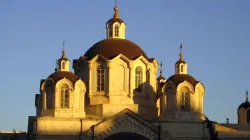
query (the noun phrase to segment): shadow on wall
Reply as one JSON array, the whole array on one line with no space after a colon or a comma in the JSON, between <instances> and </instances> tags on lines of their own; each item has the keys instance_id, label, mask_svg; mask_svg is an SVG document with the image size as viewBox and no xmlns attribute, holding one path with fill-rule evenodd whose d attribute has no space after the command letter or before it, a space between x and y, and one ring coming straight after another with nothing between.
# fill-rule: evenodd
<instances>
[{"instance_id":1,"label":"shadow on wall","mask_svg":"<svg viewBox=\"0 0 250 140\"><path fill-rule=\"evenodd\" d=\"M144 118L144 119L149 120L157 120L158 118L158 107L157 109L156 104L157 98L156 93L153 88L148 82L143 82L145 83L140 84L137 88L133 90L133 95L134 93L133 99L134 103L139 105L138 110L138 114Z\"/></svg>"}]
</instances>

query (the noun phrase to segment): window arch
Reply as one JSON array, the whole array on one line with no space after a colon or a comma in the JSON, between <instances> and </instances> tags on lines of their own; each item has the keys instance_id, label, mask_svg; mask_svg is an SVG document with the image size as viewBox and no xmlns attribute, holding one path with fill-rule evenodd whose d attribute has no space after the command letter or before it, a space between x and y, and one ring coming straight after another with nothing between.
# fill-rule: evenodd
<instances>
[{"instance_id":1,"label":"window arch","mask_svg":"<svg viewBox=\"0 0 250 140\"><path fill-rule=\"evenodd\" d=\"M65 69L65 62L62 62L62 69Z\"/></svg>"},{"instance_id":2,"label":"window arch","mask_svg":"<svg viewBox=\"0 0 250 140\"><path fill-rule=\"evenodd\" d=\"M190 111L190 90L186 87L181 90L180 101L180 109L183 111Z\"/></svg>"},{"instance_id":3,"label":"window arch","mask_svg":"<svg viewBox=\"0 0 250 140\"><path fill-rule=\"evenodd\" d=\"M181 65L181 72L183 72L183 65Z\"/></svg>"},{"instance_id":4,"label":"window arch","mask_svg":"<svg viewBox=\"0 0 250 140\"><path fill-rule=\"evenodd\" d=\"M142 73L142 69L139 65L137 68L136 66L135 73L135 91L137 92L141 92L142 90L141 86L142 80L142 75L143 77Z\"/></svg>"},{"instance_id":5,"label":"window arch","mask_svg":"<svg viewBox=\"0 0 250 140\"><path fill-rule=\"evenodd\" d=\"M250 109L247 109L246 114L247 124L249 124L250 122Z\"/></svg>"},{"instance_id":6,"label":"window arch","mask_svg":"<svg viewBox=\"0 0 250 140\"><path fill-rule=\"evenodd\" d=\"M111 25L109 25L108 31L109 29L108 34L109 32L109 37L112 37L113 32L113 28L112 30L113 26Z\"/></svg>"},{"instance_id":7,"label":"window arch","mask_svg":"<svg viewBox=\"0 0 250 140\"><path fill-rule=\"evenodd\" d=\"M96 74L97 78L97 91L99 92L104 91L104 87L105 83L104 85L105 79L105 71L104 66L101 65L97 67L97 76Z\"/></svg>"},{"instance_id":8,"label":"window arch","mask_svg":"<svg viewBox=\"0 0 250 140\"><path fill-rule=\"evenodd\" d=\"M115 37L118 37L119 35L119 25L116 24L115 27Z\"/></svg>"},{"instance_id":9,"label":"window arch","mask_svg":"<svg viewBox=\"0 0 250 140\"><path fill-rule=\"evenodd\" d=\"M61 99L60 101L61 107L62 108L69 108L69 98L70 88L67 84L63 84L60 89L60 91L61 97L60 95Z\"/></svg>"},{"instance_id":10,"label":"window arch","mask_svg":"<svg viewBox=\"0 0 250 140\"><path fill-rule=\"evenodd\" d=\"M46 89L46 109L52 109L53 107L53 102L54 98L53 96L54 92L53 94L54 89L52 84L47 84Z\"/></svg>"}]
</instances>

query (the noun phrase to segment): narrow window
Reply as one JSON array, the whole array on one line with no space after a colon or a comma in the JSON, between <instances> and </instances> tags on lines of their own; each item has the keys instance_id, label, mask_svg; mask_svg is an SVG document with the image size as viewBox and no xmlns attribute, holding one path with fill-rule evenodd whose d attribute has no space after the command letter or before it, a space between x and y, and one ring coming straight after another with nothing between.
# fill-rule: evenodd
<instances>
[{"instance_id":1,"label":"narrow window","mask_svg":"<svg viewBox=\"0 0 250 140\"><path fill-rule=\"evenodd\" d=\"M247 109L247 114L246 112L247 116L246 114L247 120L247 124L249 124L250 122L250 109Z\"/></svg>"},{"instance_id":2,"label":"narrow window","mask_svg":"<svg viewBox=\"0 0 250 140\"><path fill-rule=\"evenodd\" d=\"M69 108L69 93L70 89L68 85L67 84L63 84L61 87L61 91L60 89L61 93L61 108Z\"/></svg>"},{"instance_id":3,"label":"narrow window","mask_svg":"<svg viewBox=\"0 0 250 140\"><path fill-rule=\"evenodd\" d=\"M142 68L140 67L136 67L135 74L135 91L138 92L142 92L142 88L140 87L142 87L141 82L142 84Z\"/></svg>"},{"instance_id":4,"label":"narrow window","mask_svg":"<svg viewBox=\"0 0 250 140\"><path fill-rule=\"evenodd\" d=\"M119 25L115 25L115 37L118 37L119 35Z\"/></svg>"},{"instance_id":5,"label":"narrow window","mask_svg":"<svg viewBox=\"0 0 250 140\"><path fill-rule=\"evenodd\" d=\"M105 74L104 67L101 65L97 67L97 91L99 92L104 91L104 84L105 80L104 79L105 77L104 72Z\"/></svg>"},{"instance_id":6,"label":"narrow window","mask_svg":"<svg viewBox=\"0 0 250 140\"><path fill-rule=\"evenodd\" d=\"M53 105L53 86L50 84L47 85L46 94L46 109L52 109Z\"/></svg>"},{"instance_id":7,"label":"narrow window","mask_svg":"<svg viewBox=\"0 0 250 140\"><path fill-rule=\"evenodd\" d=\"M113 31L112 27L113 29L113 26L111 24L109 27L109 37L112 37Z\"/></svg>"},{"instance_id":8,"label":"narrow window","mask_svg":"<svg viewBox=\"0 0 250 140\"><path fill-rule=\"evenodd\" d=\"M62 62L62 69L65 69L65 62Z\"/></svg>"},{"instance_id":9,"label":"narrow window","mask_svg":"<svg viewBox=\"0 0 250 140\"><path fill-rule=\"evenodd\" d=\"M181 65L181 72L183 72L183 65Z\"/></svg>"},{"instance_id":10,"label":"narrow window","mask_svg":"<svg viewBox=\"0 0 250 140\"><path fill-rule=\"evenodd\" d=\"M189 111L190 109L190 93L185 91L184 90L181 94L181 101L180 106L181 104L181 110L185 111Z\"/></svg>"}]
</instances>

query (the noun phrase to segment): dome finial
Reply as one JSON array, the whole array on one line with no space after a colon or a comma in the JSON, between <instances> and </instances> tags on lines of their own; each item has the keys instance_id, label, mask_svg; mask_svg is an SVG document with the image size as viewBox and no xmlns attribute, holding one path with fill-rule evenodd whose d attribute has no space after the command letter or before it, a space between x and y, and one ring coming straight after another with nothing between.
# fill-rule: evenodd
<instances>
[{"instance_id":1,"label":"dome finial","mask_svg":"<svg viewBox=\"0 0 250 140\"><path fill-rule=\"evenodd\" d=\"M55 73L58 69L57 70L58 67L58 60L56 58L56 62Z\"/></svg>"},{"instance_id":2,"label":"dome finial","mask_svg":"<svg viewBox=\"0 0 250 140\"><path fill-rule=\"evenodd\" d=\"M66 54L65 49L65 40L63 40L63 45L62 58L66 58L65 52Z\"/></svg>"},{"instance_id":3,"label":"dome finial","mask_svg":"<svg viewBox=\"0 0 250 140\"><path fill-rule=\"evenodd\" d=\"M183 47L181 42L180 47L180 55L179 53L180 59L178 60L182 61L183 61L183 60L182 47Z\"/></svg>"},{"instance_id":4,"label":"dome finial","mask_svg":"<svg viewBox=\"0 0 250 140\"><path fill-rule=\"evenodd\" d=\"M115 12L113 18L119 18L118 9L119 11L117 4L117 0L115 0L115 4L114 11Z\"/></svg>"},{"instance_id":5,"label":"dome finial","mask_svg":"<svg viewBox=\"0 0 250 140\"><path fill-rule=\"evenodd\" d=\"M246 102L248 102L248 89L246 92Z\"/></svg>"},{"instance_id":6,"label":"dome finial","mask_svg":"<svg viewBox=\"0 0 250 140\"><path fill-rule=\"evenodd\" d=\"M163 77L163 70L162 66L162 62L161 60L160 67L160 77Z\"/></svg>"}]
</instances>

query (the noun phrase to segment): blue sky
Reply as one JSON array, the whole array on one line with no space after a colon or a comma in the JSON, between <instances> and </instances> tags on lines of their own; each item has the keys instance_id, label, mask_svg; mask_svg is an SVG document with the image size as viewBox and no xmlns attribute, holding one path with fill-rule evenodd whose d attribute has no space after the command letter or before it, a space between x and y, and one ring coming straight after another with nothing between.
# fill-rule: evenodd
<instances>
[{"instance_id":1,"label":"blue sky","mask_svg":"<svg viewBox=\"0 0 250 140\"><path fill-rule=\"evenodd\" d=\"M136 43L146 52L149 57L155 57L159 62L163 61L164 76L168 77L174 74L174 64L178 58L180 42L183 46L184 59L189 63L189 73L197 79L203 82L206 88L205 103L205 113L211 120L225 123L227 116L233 124L237 122L237 108L241 103L245 101L245 91L250 88L249 58L250 46L249 48L250 34L250 0L209 0L205 1L195 0L150 0L118 0L119 10L120 17L127 23L126 34L126 38ZM1 81L0 87L1 91L0 106L0 130L26 130L28 117L35 114L34 98L39 92L39 80L45 78L54 71L55 65L55 60L61 56L62 43L65 39L65 45L68 58L71 60L83 55L94 43L105 38L105 24L107 20L113 16L113 12L114 0L87 0L83 1L79 0L74 1L62 0L46 0L40 1L26 0L22 1L0 0L0 39Z\"/></svg>"}]
</instances>

